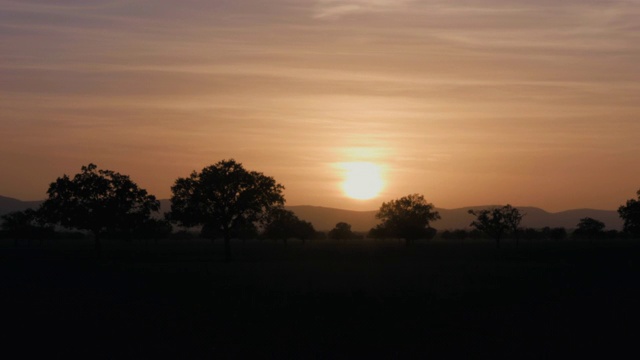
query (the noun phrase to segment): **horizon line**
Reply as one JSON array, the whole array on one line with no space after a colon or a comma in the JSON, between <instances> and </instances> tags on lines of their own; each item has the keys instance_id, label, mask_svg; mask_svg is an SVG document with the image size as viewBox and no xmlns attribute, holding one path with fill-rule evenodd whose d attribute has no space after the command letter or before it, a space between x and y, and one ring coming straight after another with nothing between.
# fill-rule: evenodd
<instances>
[{"instance_id":1,"label":"horizon line","mask_svg":"<svg viewBox=\"0 0 640 360\"><path fill-rule=\"evenodd\" d=\"M606 211L617 211L617 209L588 208L588 207L571 208L555 211L549 211L542 207L533 205L519 206L521 205L511 205L516 208L534 208L553 214L570 211L583 210ZM285 204L285 206L294 207L300 207L304 206L340 210L358 212L369 212L378 211L378 209L360 210L346 208L327 206L323 205L301 204L291 205L293 204ZM470 205L459 207L450 207L452 208L435 206L433 207L440 210L454 210L472 208L487 208L504 206L508 204L487 204L483 205ZM17 198L0 194L0 197L16 200L22 202L39 202L44 201L47 199L31 200L24 200ZM170 198L157 198L158 201L166 200L170 200Z\"/></svg>"}]
</instances>

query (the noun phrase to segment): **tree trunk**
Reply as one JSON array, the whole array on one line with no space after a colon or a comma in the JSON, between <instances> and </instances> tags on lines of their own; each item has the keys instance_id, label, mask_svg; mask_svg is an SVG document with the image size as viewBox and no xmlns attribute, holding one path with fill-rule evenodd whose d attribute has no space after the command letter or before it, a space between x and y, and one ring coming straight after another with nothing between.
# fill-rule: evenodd
<instances>
[{"instance_id":1,"label":"tree trunk","mask_svg":"<svg viewBox=\"0 0 640 360\"><path fill-rule=\"evenodd\" d=\"M226 233L224 235L225 258L225 262L230 262L231 260L231 253L230 242L231 238L230 234Z\"/></svg>"},{"instance_id":2,"label":"tree trunk","mask_svg":"<svg viewBox=\"0 0 640 360\"><path fill-rule=\"evenodd\" d=\"M98 259L102 257L102 249L101 238L99 232L94 232L94 244L95 248L96 256Z\"/></svg>"}]
</instances>

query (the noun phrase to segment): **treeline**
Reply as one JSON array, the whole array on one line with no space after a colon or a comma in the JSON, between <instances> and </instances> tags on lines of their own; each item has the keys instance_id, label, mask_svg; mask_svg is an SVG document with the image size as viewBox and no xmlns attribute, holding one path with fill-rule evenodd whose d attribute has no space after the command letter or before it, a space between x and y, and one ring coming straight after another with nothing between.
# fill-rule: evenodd
<instances>
[{"instance_id":1,"label":"treeline","mask_svg":"<svg viewBox=\"0 0 640 360\"><path fill-rule=\"evenodd\" d=\"M234 233L231 238L239 240L274 240L281 241L286 244L288 240L333 240L340 241L378 239L389 239L393 237L382 234L375 228L367 232L352 231L349 223L339 222L333 229L326 231L315 230L309 222L309 230L304 230L300 232L272 223L269 230L260 232L256 229ZM2 216L3 222L0 231L0 239L21 240L36 240L40 241L60 239L86 239L90 236L85 232L56 228L50 225L40 225L29 219L34 210L28 210L13 212ZM167 239L178 240L187 240L199 238L212 240L222 239L222 235L218 233L212 233L205 229L191 228L193 229L175 228L168 221L152 219L145 226L124 232L105 232L102 239L131 241L138 240L142 241ZM519 228L517 234L510 234L506 238L510 240L535 241L595 240L622 240L635 238L630 233L613 229L590 232L586 232L577 228L568 230L563 227L545 227L540 229L534 228ZM457 229L440 231L433 228L433 236L425 236L424 240L435 238L447 241L482 240L492 239L489 235L477 229Z\"/></svg>"},{"instance_id":2,"label":"treeline","mask_svg":"<svg viewBox=\"0 0 640 360\"><path fill-rule=\"evenodd\" d=\"M145 240L187 236L185 229L199 228L203 238L224 240L226 260L231 258L230 239L252 239L256 238L286 241L295 238L303 241L326 238L340 240L363 238L365 234L355 234L348 223L340 222L326 234L315 230L312 224L299 218L291 211L284 209L284 186L264 174L244 169L243 165L231 159L221 161L183 178L178 178L172 187L171 208L162 218L152 217L153 213L159 212L160 204L156 198L137 186L129 177L110 170L101 170L91 163L72 178L65 174L51 183L47 191L47 198L39 208L6 214L2 218L0 237L17 239L21 238L41 240L63 236L80 237L87 233L91 233L99 256L103 239ZM503 239L514 239L518 241L580 239L592 240L630 238L640 238L640 190L637 199L630 199L617 210L624 221L624 231L605 230L605 224L596 219L582 218L571 235L565 228L545 228L541 229L521 228L519 223L527 215L510 205L487 209L468 211L473 218L470 229L448 230L441 233L440 238L450 240L491 238L499 248ZM390 238L403 240L407 246L417 240L434 238L438 232L430 225L441 217L432 204L419 194L411 194L382 204L375 217L381 222L365 235L369 238L379 239Z\"/></svg>"}]
</instances>

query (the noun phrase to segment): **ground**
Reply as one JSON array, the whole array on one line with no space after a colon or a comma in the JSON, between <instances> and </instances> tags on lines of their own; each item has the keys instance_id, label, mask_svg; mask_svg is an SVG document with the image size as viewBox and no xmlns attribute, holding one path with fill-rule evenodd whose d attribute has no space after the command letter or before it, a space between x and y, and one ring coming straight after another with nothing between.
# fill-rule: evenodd
<instances>
[{"instance_id":1,"label":"ground","mask_svg":"<svg viewBox=\"0 0 640 360\"><path fill-rule=\"evenodd\" d=\"M282 243L251 241L233 243L234 262L223 262L223 244L197 240L165 240L158 242L105 242L102 259L96 259L87 239L15 245L10 240L0 244L1 308L6 353L11 348L26 358L41 354L49 357L130 358L240 358L257 356L271 358L332 358L375 357L398 358L440 356L541 358L559 354L616 356L634 348L638 334L640 287L640 242L579 243L573 241L508 244L499 250L490 242L428 242L409 247L395 241L377 241Z\"/></svg>"}]
</instances>

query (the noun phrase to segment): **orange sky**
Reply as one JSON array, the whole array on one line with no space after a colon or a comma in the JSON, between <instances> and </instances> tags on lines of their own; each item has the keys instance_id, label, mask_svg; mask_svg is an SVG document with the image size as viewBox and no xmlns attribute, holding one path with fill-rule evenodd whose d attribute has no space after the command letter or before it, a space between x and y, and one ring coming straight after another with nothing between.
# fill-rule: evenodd
<instances>
[{"instance_id":1,"label":"orange sky","mask_svg":"<svg viewBox=\"0 0 640 360\"><path fill-rule=\"evenodd\" d=\"M121 0L0 1L0 194L25 200L44 199L48 184L63 174L74 174L89 163L130 175L134 181L160 198L168 197L174 180L225 158L235 158L248 168L272 176L286 187L285 196L289 205L307 204L364 210L378 208L381 202L417 191L440 208L503 203L536 206L552 211L577 208L615 209L640 188L640 21L640 1L495 1L327 0L213 1ZM381 165L386 186L376 199L364 201L351 200L342 193L340 162L370 161Z\"/></svg>"}]
</instances>

